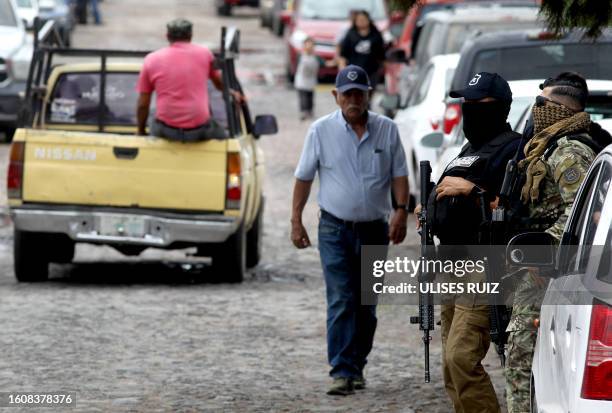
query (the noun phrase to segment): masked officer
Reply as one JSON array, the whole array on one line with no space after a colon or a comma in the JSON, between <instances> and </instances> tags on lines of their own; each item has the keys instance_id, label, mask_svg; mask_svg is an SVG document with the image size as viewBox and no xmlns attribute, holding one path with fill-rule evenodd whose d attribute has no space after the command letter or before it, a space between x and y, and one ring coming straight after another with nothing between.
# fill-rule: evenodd
<instances>
[{"instance_id":1,"label":"masked officer","mask_svg":"<svg viewBox=\"0 0 612 413\"><path fill-rule=\"evenodd\" d=\"M520 196L527 208L528 231L545 231L560 240L578 189L586 176L586 172L603 145L610 143L610 137L597 125L591 122L589 114L584 111L588 95L586 80L577 73L566 72L547 80L540 86L542 93L537 98L532 110L533 124L533 134L523 149L525 157L519 164L524 183ZM537 333L535 319L539 318L540 305L545 293L546 280L533 271L524 271L518 281L514 296L512 316L508 328L508 357L505 372L508 413L526 413L530 411L530 383L532 362Z\"/></svg>"},{"instance_id":2,"label":"masked officer","mask_svg":"<svg viewBox=\"0 0 612 413\"><path fill-rule=\"evenodd\" d=\"M462 105L463 117L463 129L468 142L462 149L458 157L449 163L430 198L428 208L433 232L443 245L474 245L479 243L479 228L483 218L479 203L483 191L487 201L493 201L500 192L507 162L517 151L521 136L511 130L507 120L513 95L508 84L499 74L482 72L476 75L463 90L451 91L450 96L465 99ZM442 306L441 319L442 324L443 364L443 373L446 390L453 403L456 412L464 413L481 412L500 412L500 407L491 380L481 363L490 345L488 306L459 298ZM480 281L485 281L482 273Z\"/></svg>"}]
</instances>

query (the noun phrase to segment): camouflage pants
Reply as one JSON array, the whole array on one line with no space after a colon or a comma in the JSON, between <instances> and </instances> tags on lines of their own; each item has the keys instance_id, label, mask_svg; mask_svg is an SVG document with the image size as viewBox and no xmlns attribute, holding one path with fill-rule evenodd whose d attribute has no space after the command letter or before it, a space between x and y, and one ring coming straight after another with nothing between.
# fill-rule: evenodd
<instances>
[{"instance_id":1,"label":"camouflage pants","mask_svg":"<svg viewBox=\"0 0 612 413\"><path fill-rule=\"evenodd\" d=\"M534 350L537 334L537 330L518 330L509 333L508 342L508 356L505 369L506 387L506 396L508 413L530 413L530 382L532 363Z\"/></svg>"}]
</instances>

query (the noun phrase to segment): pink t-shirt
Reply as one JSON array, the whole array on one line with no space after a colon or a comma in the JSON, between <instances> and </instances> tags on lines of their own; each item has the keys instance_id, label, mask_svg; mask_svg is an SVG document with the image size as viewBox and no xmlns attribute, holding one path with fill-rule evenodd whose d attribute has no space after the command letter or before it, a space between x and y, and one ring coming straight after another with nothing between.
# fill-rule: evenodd
<instances>
[{"instance_id":1,"label":"pink t-shirt","mask_svg":"<svg viewBox=\"0 0 612 413\"><path fill-rule=\"evenodd\" d=\"M161 49L146 56L139 78L137 89L141 93L156 93L156 118L170 126L187 129L197 127L207 122L210 117L207 84L213 69L214 56L209 49L187 42L174 42L168 47Z\"/></svg>"}]
</instances>

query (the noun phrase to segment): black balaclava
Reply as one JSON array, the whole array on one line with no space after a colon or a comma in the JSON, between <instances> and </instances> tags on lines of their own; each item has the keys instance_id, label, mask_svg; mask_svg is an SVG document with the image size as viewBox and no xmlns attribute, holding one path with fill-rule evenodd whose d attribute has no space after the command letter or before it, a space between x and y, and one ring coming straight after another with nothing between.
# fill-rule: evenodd
<instances>
[{"instance_id":1,"label":"black balaclava","mask_svg":"<svg viewBox=\"0 0 612 413\"><path fill-rule=\"evenodd\" d=\"M507 118L510 108L510 102L500 101L492 101L490 102L464 102L462 106L463 118L463 130L468 141L475 147L479 147L497 136L502 132L507 129Z\"/></svg>"}]
</instances>

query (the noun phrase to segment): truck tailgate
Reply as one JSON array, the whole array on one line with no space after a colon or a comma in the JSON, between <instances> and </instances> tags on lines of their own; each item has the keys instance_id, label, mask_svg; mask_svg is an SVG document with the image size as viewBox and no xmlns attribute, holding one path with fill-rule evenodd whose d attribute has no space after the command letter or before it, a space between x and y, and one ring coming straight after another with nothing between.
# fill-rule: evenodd
<instances>
[{"instance_id":1,"label":"truck tailgate","mask_svg":"<svg viewBox=\"0 0 612 413\"><path fill-rule=\"evenodd\" d=\"M223 211L225 207L227 141L213 140L195 143L171 142L163 139L137 136L27 129L25 133L25 153L23 191L23 201L67 204L203 211Z\"/></svg>"}]
</instances>

